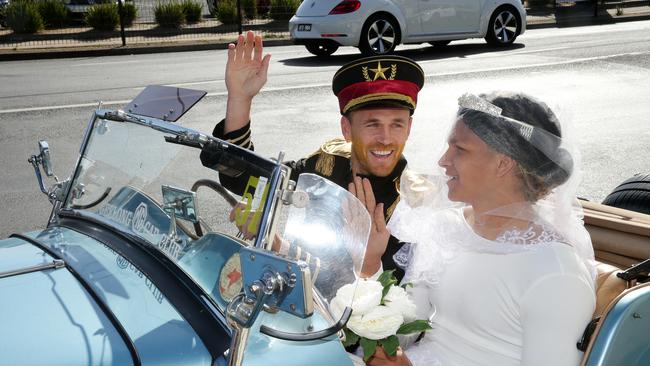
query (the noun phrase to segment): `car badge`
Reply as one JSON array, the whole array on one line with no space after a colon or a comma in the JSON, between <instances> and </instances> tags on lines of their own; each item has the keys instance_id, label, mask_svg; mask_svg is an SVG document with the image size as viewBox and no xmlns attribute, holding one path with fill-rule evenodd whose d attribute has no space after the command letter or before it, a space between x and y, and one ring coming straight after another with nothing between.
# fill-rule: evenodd
<instances>
[{"instance_id":1,"label":"car badge","mask_svg":"<svg viewBox=\"0 0 650 366\"><path fill-rule=\"evenodd\" d=\"M219 292L222 298L227 302L231 301L236 295L240 293L243 287L243 281L242 277L240 256L239 253L234 253L226 262L220 271L219 280Z\"/></svg>"},{"instance_id":2,"label":"car badge","mask_svg":"<svg viewBox=\"0 0 650 366\"><path fill-rule=\"evenodd\" d=\"M376 68L362 67L362 72L363 76L366 81L374 81L378 79L389 80L394 80L396 76L397 72L397 65L392 63L390 67L382 67L379 60ZM372 79L369 75L368 70L374 72L374 76ZM385 73L389 70L390 68L390 75L387 77Z\"/></svg>"}]
</instances>

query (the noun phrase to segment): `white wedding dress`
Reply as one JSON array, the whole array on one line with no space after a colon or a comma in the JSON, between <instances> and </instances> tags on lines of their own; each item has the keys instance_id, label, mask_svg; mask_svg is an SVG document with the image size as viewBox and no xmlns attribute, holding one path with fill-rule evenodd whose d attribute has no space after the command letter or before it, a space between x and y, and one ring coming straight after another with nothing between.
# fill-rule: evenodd
<instances>
[{"instance_id":1,"label":"white wedding dress","mask_svg":"<svg viewBox=\"0 0 650 366\"><path fill-rule=\"evenodd\" d=\"M415 209L403 206L401 201L389 226L393 234L401 240L412 242L406 279L414 285L409 291L417 306L419 319L431 318L433 327L420 342L406 347L406 353L414 366L444 365L527 366L549 366L578 365L582 355L576 345L595 308L595 293L592 274L575 250L551 230L532 228L526 231L510 230L492 242L477 235L468 224L460 207L432 211L431 206Z\"/></svg>"}]
</instances>

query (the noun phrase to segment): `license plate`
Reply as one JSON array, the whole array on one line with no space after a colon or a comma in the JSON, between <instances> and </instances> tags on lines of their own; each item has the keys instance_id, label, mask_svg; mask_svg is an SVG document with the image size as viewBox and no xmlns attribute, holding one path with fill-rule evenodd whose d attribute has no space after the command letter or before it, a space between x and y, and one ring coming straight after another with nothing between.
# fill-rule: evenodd
<instances>
[{"instance_id":1,"label":"license plate","mask_svg":"<svg viewBox=\"0 0 650 366\"><path fill-rule=\"evenodd\" d=\"M299 24L297 28L297 31L311 31L311 24Z\"/></svg>"}]
</instances>

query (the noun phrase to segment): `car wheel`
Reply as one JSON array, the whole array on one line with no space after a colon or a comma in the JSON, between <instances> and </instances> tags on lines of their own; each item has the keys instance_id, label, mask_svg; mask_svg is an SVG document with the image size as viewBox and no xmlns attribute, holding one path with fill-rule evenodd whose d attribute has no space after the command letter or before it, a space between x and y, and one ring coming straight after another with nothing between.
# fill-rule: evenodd
<instances>
[{"instance_id":1,"label":"car wheel","mask_svg":"<svg viewBox=\"0 0 650 366\"><path fill-rule=\"evenodd\" d=\"M650 174L637 174L623 182L608 195L602 203L611 206L639 212L647 214L650 214Z\"/></svg>"},{"instance_id":2,"label":"car wheel","mask_svg":"<svg viewBox=\"0 0 650 366\"><path fill-rule=\"evenodd\" d=\"M361 52L365 55L379 55L391 53L395 48L399 41L399 27L396 21L391 17L385 14L378 14L368 19L362 29L359 46Z\"/></svg>"},{"instance_id":3,"label":"car wheel","mask_svg":"<svg viewBox=\"0 0 650 366\"><path fill-rule=\"evenodd\" d=\"M305 45L306 49L312 54L319 57L324 57L332 55L339 47L338 45L325 43L315 42L317 43L309 43Z\"/></svg>"},{"instance_id":4,"label":"car wheel","mask_svg":"<svg viewBox=\"0 0 650 366\"><path fill-rule=\"evenodd\" d=\"M430 45L436 47L443 47L448 45L451 41L450 40L446 40L444 41L435 41L429 42Z\"/></svg>"},{"instance_id":5,"label":"car wheel","mask_svg":"<svg viewBox=\"0 0 650 366\"><path fill-rule=\"evenodd\" d=\"M487 43L493 46L504 46L512 44L521 31L521 24L518 12L513 7L505 6L496 9L489 21L487 33L485 39Z\"/></svg>"}]
</instances>

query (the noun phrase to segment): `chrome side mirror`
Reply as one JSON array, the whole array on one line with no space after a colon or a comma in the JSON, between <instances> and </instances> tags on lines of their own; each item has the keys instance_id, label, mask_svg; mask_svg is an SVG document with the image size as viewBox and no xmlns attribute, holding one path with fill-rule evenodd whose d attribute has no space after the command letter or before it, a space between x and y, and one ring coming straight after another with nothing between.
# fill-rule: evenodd
<instances>
[{"instance_id":1,"label":"chrome side mirror","mask_svg":"<svg viewBox=\"0 0 650 366\"><path fill-rule=\"evenodd\" d=\"M51 162L49 146L48 142L44 140L40 140L38 144L39 144L39 148L41 161L42 166L45 173L48 177L52 177L54 175Z\"/></svg>"},{"instance_id":2,"label":"chrome side mirror","mask_svg":"<svg viewBox=\"0 0 650 366\"><path fill-rule=\"evenodd\" d=\"M186 244L183 240L177 233L177 219L181 219L189 221L196 224L199 222L197 210L196 193L167 185L162 185L163 207L164 211L170 216L170 225L169 232L164 241L159 244L159 247L172 258L177 258L181 253L183 248Z\"/></svg>"},{"instance_id":3,"label":"chrome side mirror","mask_svg":"<svg viewBox=\"0 0 650 366\"><path fill-rule=\"evenodd\" d=\"M54 177L55 181L58 182L58 178L54 174L52 168L51 160L50 156L49 145L46 140L41 140L38 142L39 148L39 155L33 155L27 160L34 168L38 184L41 191L50 197L50 193L46 190L40 170L38 165L41 165L43 170L48 177Z\"/></svg>"},{"instance_id":4,"label":"chrome side mirror","mask_svg":"<svg viewBox=\"0 0 650 366\"><path fill-rule=\"evenodd\" d=\"M199 223L197 211L196 193L192 191L189 191L167 185L163 185L162 188L163 202L164 210L173 217L189 221L195 223Z\"/></svg>"}]
</instances>

